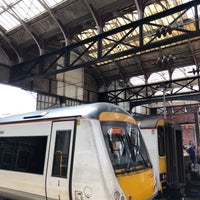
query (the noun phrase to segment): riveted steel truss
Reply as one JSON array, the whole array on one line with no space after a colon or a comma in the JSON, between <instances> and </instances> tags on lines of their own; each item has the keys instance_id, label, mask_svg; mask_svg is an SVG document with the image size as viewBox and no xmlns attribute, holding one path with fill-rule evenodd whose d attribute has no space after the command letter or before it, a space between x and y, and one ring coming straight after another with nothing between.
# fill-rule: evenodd
<instances>
[{"instance_id":1,"label":"riveted steel truss","mask_svg":"<svg viewBox=\"0 0 200 200\"><path fill-rule=\"evenodd\" d=\"M140 53L143 51L150 50L177 42L196 37L200 35L199 24L199 19L197 6L200 2L199 0L195 0L165 11L131 23L126 25L98 35L79 42L75 44L72 44L59 50L48 54L42 55L30 61L24 62L14 65L11 69L10 83L13 84L26 81L31 81L36 79L43 78L79 68L95 64L97 66L105 63L111 60L126 58L134 53ZM183 26L174 25L176 21L191 8L194 8L195 17L193 30L187 29ZM159 24L154 22L164 17L170 16L174 14L177 16L173 21L168 24ZM160 38L159 33L162 33L163 28L169 32L178 32L178 34L172 34L167 38ZM64 65L57 64L60 57L64 57ZM151 31L148 33L144 31L144 26L150 27ZM72 55L75 51L77 57L72 59ZM118 48L120 46L124 47L119 52ZM138 35L133 34L137 29ZM121 37L116 37L116 35L121 35Z\"/></svg>"},{"instance_id":2,"label":"riveted steel truss","mask_svg":"<svg viewBox=\"0 0 200 200\"><path fill-rule=\"evenodd\" d=\"M199 75L197 76L170 81L168 81L156 83L143 85L135 87L131 87L104 92L100 93L100 100L103 101L111 102L112 103L117 104L121 102L126 102L130 103L130 110L134 107L136 106L154 103L161 102L163 101L163 92L165 92L165 100L167 101L182 100L200 101L200 92L199 87L200 89L199 81L200 77ZM156 95L158 91L162 91L160 95ZM196 87L193 86L196 85Z\"/></svg>"}]
</instances>

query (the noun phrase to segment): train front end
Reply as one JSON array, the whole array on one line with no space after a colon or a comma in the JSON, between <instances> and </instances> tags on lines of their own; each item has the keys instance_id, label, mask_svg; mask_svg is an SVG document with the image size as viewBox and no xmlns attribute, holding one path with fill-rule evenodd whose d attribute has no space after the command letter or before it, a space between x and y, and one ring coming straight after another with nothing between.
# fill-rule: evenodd
<instances>
[{"instance_id":1,"label":"train front end","mask_svg":"<svg viewBox=\"0 0 200 200\"><path fill-rule=\"evenodd\" d=\"M127 114L114 112L109 112L107 113L102 113L100 116L101 125L106 145L110 159L116 175L118 181L120 185L128 200L143 200L152 199L156 196L157 192L157 187L153 170L146 147L143 140L135 120Z\"/></svg>"}]
</instances>

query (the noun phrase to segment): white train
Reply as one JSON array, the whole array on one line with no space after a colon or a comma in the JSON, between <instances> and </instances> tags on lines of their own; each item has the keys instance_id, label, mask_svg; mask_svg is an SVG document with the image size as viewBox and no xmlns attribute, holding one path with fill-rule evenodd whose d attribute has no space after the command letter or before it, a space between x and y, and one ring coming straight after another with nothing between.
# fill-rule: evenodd
<instances>
[{"instance_id":1,"label":"white train","mask_svg":"<svg viewBox=\"0 0 200 200\"><path fill-rule=\"evenodd\" d=\"M95 103L93 104L40 111L3 118L0 121L0 194L1 198L7 198L15 200L117 200L142 200L153 199L157 194L157 187L151 163L146 148L135 120L125 111L119 107L106 103Z\"/></svg>"}]
</instances>

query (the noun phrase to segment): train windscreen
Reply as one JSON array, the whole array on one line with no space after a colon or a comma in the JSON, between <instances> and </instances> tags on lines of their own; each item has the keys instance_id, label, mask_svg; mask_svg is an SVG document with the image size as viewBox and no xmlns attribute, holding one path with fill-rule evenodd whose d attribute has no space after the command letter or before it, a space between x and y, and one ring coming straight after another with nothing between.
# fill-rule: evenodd
<instances>
[{"instance_id":1,"label":"train windscreen","mask_svg":"<svg viewBox=\"0 0 200 200\"><path fill-rule=\"evenodd\" d=\"M103 132L106 145L114 170L116 170L116 173L127 173L127 172L139 170L151 167L151 165L149 157L143 140L140 132L137 126L129 123L123 122L107 122L103 121L105 122L101 122Z\"/></svg>"}]
</instances>

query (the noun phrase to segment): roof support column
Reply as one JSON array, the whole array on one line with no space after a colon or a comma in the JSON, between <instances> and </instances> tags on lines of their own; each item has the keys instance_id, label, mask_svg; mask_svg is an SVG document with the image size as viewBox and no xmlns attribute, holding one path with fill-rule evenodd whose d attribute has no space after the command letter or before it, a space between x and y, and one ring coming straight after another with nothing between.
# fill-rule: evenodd
<instances>
[{"instance_id":1,"label":"roof support column","mask_svg":"<svg viewBox=\"0 0 200 200\"><path fill-rule=\"evenodd\" d=\"M98 35L102 33L103 33L103 27L98 25L97 28L97 33Z\"/></svg>"},{"instance_id":2,"label":"roof support column","mask_svg":"<svg viewBox=\"0 0 200 200\"><path fill-rule=\"evenodd\" d=\"M46 10L56 23L60 29L63 35L65 42L65 46L66 46L70 45L70 41L71 42L69 38L68 36L67 38L66 30L65 32L64 25L57 19L52 11L44 0L38 0L40 3Z\"/></svg>"},{"instance_id":3,"label":"roof support column","mask_svg":"<svg viewBox=\"0 0 200 200\"><path fill-rule=\"evenodd\" d=\"M101 20L100 19L100 18L95 10L92 6L92 5L88 3L88 0L84 0L84 1L90 12L94 20L97 27L97 34L99 34L103 33L103 24Z\"/></svg>"},{"instance_id":4,"label":"roof support column","mask_svg":"<svg viewBox=\"0 0 200 200\"><path fill-rule=\"evenodd\" d=\"M136 8L137 6L138 16L138 20L142 19L144 17L144 13L145 5L149 0L135 0ZM140 34L140 44L142 47L143 43L143 26L141 23L139 27L140 31L139 30Z\"/></svg>"},{"instance_id":5,"label":"roof support column","mask_svg":"<svg viewBox=\"0 0 200 200\"><path fill-rule=\"evenodd\" d=\"M14 51L17 56L18 60L18 64L19 63L23 61L23 59L18 49L17 48L12 42L6 35L3 31L4 30L0 30L0 34L9 45Z\"/></svg>"}]
</instances>

